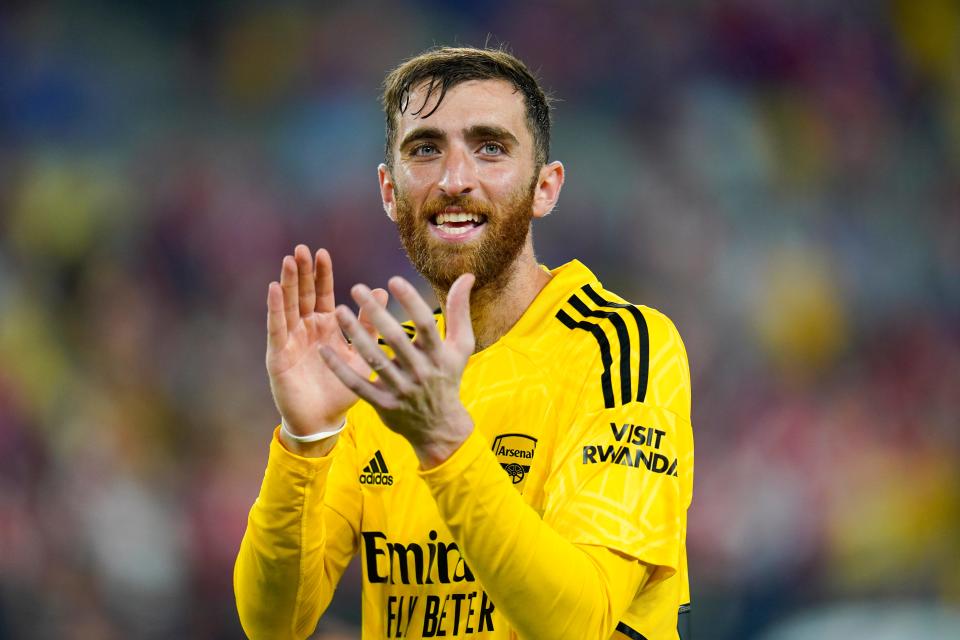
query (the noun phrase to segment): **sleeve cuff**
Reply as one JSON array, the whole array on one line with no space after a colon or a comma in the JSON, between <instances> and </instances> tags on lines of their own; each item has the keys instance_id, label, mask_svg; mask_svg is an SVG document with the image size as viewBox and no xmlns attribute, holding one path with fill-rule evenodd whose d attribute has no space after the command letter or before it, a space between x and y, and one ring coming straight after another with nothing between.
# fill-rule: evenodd
<instances>
[{"instance_id":1,"label":"sleeve cuff","mask_svg":"<svg viewBox=\"0 0 960 640\"><path fill-rule=\"evenodd\" d=\"M489 448L486 439L475 430L474 430L463 443L449 458L439 465L427 470L419 470L418 474L430 485L434 486L441 485L460 479L466 471L480 455Z\"/></svg>"},{"instance_id":2,"label":"sleeve cuff","mask_svg":"<svg viewBox=\"0 0 960 640\"><path fill-rule=\"evenodd\" d=\"M288 450L279 440L280 426L276 426L273 432L269 450L268 467L280 466L288 472L304 477L312 477L327 470L331 464L336 446L324 456L309 458L300 456Z\"/></svg>"}]
</instances>

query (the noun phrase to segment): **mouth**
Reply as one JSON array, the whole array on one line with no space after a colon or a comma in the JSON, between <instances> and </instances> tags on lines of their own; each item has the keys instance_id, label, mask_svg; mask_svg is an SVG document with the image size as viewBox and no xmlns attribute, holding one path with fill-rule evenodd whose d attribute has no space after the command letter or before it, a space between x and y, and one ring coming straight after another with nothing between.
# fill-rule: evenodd
<instances>
[{"instance_id":1,"label":"mouth","mask_svg":"<svg viewBox=\"0 0 960 640\"><path fill-rule=\"evenodd\" d=\"M486 215L462 211L459 207L448 207L443 212L436 214L430 218L430 229L435 236L448 241L465 241L478 235L487 222Z\"/></svg>"}]
</instances>

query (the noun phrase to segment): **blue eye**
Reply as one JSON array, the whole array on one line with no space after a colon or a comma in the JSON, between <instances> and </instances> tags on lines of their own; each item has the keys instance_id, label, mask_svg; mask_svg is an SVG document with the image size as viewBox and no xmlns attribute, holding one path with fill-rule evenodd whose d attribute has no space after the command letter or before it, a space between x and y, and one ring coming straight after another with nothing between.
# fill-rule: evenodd
<instances>
[{"instance_id":1,"label":"blue eye","mask_svg":"<svg viewBox=\"0 0 960 640\"><path fill-rule=\"evenodd\" d=\"M481 148L483 152L488 155L499 155L505 152L504 148L501 144L494 142L486 142Z\"/></svg>"},{"instance_id":2,"label":"blue eye","mask_svg":"<svg viewBox=\"0 0 960 640\"><path fill-rule=\"evenodd\" d=\"M422 144L417 146L411 150L411 156L421 156L431 155L437 151L437 147L432 144Z\"/></svg>"}]
</instances>

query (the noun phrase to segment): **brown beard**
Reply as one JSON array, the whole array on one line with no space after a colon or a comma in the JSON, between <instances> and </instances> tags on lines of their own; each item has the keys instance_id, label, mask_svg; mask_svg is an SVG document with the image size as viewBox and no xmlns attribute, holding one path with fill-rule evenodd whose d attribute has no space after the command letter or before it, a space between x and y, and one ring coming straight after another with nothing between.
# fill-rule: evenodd
<instances>
[{"instance_id":1,"label":"brown beard","mask_svg":"<svg viewBox=\"0 0 960 640\"><path fill-rule=\"evenodd\" d=\"M416 212L411 202L396 188L397 224L403 246L415 268L434 288L446 291L462 273L472 272L476 278L475 290L507 277L524 246L530 231L534 190L532 183L529 187L518 189L498 211L467 196L438 198L428 201L421 212ZM479 214L486 217L486 227L479 241L464 243L444 243L433 237L428 227L431 218L449 206L461 207L464 212Z\"/></svg>"}]
</instances>

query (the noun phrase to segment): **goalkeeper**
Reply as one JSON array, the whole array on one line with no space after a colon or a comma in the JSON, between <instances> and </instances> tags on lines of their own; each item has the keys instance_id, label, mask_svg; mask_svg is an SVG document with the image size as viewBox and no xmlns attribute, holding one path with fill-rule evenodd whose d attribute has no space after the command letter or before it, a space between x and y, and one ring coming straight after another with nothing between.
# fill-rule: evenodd
<instances>
[{"instance_id":1,"label":"goalkeeper","mask_svg":"<svg viewBox=\"0 0 960 640\"><path fill-rule=\"evenodd\" d=\"M555 208L565 176L563 164L549 160L550 102L522 62L500 50L438 47L399 65L385 80L386 156L378 171L383 206L414 266L433 287L441 307L433 312L409 282L394 276L387 287L410 320L402 324L386 309L388 291L357 284L350 291L360 315L335 304L331 255L299 245L282 263L280 279L267 287L267 366L271 389L282 419L272 438L266 472L236 562L234 583L241 624L250 638L305 638L312 633L351 557L361 554L363 638L685 639L690 604L685 542L693 475L689 367L681 339L669 319L649 307L633 305L611 292L578 260L550 270L536 262L530 226Z\"/></svg>"}]
</instances>

